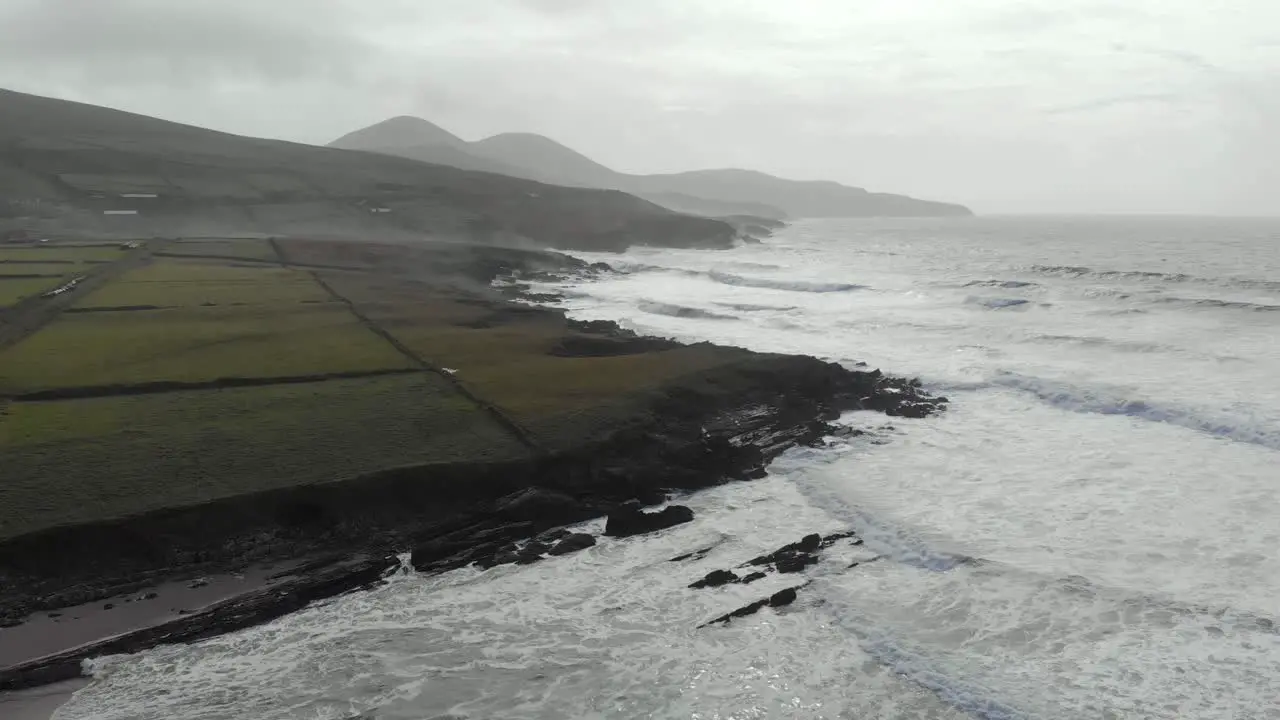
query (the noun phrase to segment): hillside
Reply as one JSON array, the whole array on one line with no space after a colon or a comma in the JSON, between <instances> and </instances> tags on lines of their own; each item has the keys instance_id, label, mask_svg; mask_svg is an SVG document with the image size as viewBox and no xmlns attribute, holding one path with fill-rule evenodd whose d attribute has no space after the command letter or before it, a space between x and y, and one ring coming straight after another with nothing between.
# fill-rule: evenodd
<instances>
[{"instance_id":1,"label":"hillside","mask_svg":"<svg viewBox=\"0 0 1280 720\"><path fill-rule=\"evenodd\" d=\"M467 146L469 150L491 160L526 170L540 179L564 184L593 187L612 187L618 173L546 137L530 133L504 133L480 140Z\"/></svg>"},{"instance_id":2,"label":"hillside","mask_svg":"<svg viewBox=\"0 0 1280 720\"><path fill-rule=\"evenodd\" d=\"M96 106L0 90L0 234L17 227L41 234L200 235L257 233L347 237L416 238L425 235L491 242L520 242L574 249L617 250L635 244L726 246L732 241L733 228L716 221L679 215L639 198L613 191L558 187L502 175L423 163L388 155L237 136ZM377 130L357 133L352 141L406 142L427 136L447 141L447 135L410 120L396 120Z\"/></svg>"},{"instance_id":3,"label":"hillside","mask_svg":"<svg viewBox=\"0 0 1280 720\"><path fill-rule=\"evenodd\" d=\"M901 195L875 193L830 181L793 181L754 171L735 169L709 169L670 174L636 175L617 172L551 139L531 133L506 133L468 143L424 120L397 118L344 136L332 145L471 167L493 162L510 169L518 176L566 185L615 189L636 194L672 210L710 216L749 214L766 217L969 216L971 211L960 205L918 199ZM389 123L395 123L397 133L376 131ZM442 151L447 148L455 158L450 162ZM400 131L407 131L397 142L390 142Z\"/></svg>"},{"instance_id":4,"label":"hillside","mask_svg":"<svg viewBox=\"0 0 1280 720\"><path fill-rule=\"evenodd\" d=\"M371 126L354 131L330 143L330 147L345 149L367 150L374 147L404 147L442 145L462 148L467 142L425 119L407 116L398 116Z\"/></svg>"}]
</instances>

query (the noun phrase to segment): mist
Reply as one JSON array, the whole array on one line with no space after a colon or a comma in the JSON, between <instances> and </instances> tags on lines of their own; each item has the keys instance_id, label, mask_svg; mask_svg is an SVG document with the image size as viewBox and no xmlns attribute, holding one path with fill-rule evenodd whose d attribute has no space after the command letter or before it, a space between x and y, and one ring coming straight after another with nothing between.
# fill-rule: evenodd
<instances>
[{"instance_id":1,"label":"mist","mask_svg":"<svg viewBox=\"0 0 1280 720\"><path fill-rule=\"evenodd\" d=\"M1155 213L1275 215L1280 165L1280 6L1268 0L1208 4L1181 0L1147 0L1118 6L1089 0L959 0L944 6L919 0L851 4L838 0L789 3L656 0L644 3L599 3L580 0L496 0L480 4L387 0L375 4L353 0L181 3L158 0L8 0L0 9L0 87L98 104L235 133L320 144L393 115L419 115L469 140L508 130L545 134L621 172L647 173L739 166L797 179L830 179L870 189L962 203L981 213Z\"/></svg>"}]
</instances>

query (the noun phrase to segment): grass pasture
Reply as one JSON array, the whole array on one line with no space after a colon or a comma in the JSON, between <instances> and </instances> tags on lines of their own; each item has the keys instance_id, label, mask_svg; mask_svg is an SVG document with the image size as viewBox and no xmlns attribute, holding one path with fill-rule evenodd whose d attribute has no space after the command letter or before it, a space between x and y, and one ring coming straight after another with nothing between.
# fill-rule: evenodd
<instances>
[{"instance_id":1,"label":"grass pasture","mask_svg":"<svg viewBox=\"0 0 1280 720\"><path fill-rule=\"evenodd\" d=\"M6 307L14 304L28 297L36 296L56 287L64 280L60 277L30 278L21 278L5 277L0 274L0 307Z\"/></svg>"},{"instance_id":2,"label":"grass pasture","mask_svg":"<svg viewBox=\"0 0 1280 720\"><path fill-rule=\"evenodd\" d=\"M279 258L267 240L251 239L192 239L190 240L180 240L167 246L164 250L164 255L177 255L240 258L247 260L269 262L278 262Z\"/></svg>"},{"instance_id":3,"label":"grass pasture","mask_svg":"<svg viewBox=\"0 0 1280 720\"><path fill-rule=\"evenodd\" d=\"M120 259L124 253L116 246L50 246L0 247L0 307L10 306L26 298L39 295L76 276L88 273L103 263Z\"/></svg>"},{"instance_id":4,"label":"grass pasture","mask_svg":"<svg viewBox=\"0 0 1280 720\"><path fill-rule=\"evenodd\" d=\"M309 274L301 270L271 266L245 267L202 261L165 259L130 271L106 286L90 294L76 305L82 308L122 307L138 306L179 307L243 305L267 306L327 302L331 299Z\"/></svg>"},{"instance_id":5,"label":"grass pasture","mask_svg":"<svg viewBox=\"0 0 1280 720\"><path fill-rule=\"evenodd\" d=\"M0 263L67 262L84 263L111 262L120 258L126 251L121 244L76 246L51 244L47 245L15 247L0 247Z\"/></svg>"},{"instance_id":6,"label":"grass pasture","mask_svg":"<svg viewBox=\"0 0 1280 720\"><path fill-rule=\"evenodd\" d=\"M474 297L394 278L341 273L321 274L336 291L351 300L371 320L388 330L414 353L437 366L456 370L456 377L473 392L500 407L542 441L554 447L583 440L621 413L631 412L637 399L667 382L724 363L730 356L722 349L692 346L663 351L600 357L564 357L550 353L570 331L561 315L530 308L528 312L501 311L502 305L487 306L473 302Z\"/></svg>"},{"instance_id":7,"label":"grass pasture","mask_svg":"<svg viewBox=\"0 0 1280 720\"><path fill-rule=\"evenodd\" d=\"M6 468L0 480L0 538L61 524L118 517L165 507L187 505L237 494L295 485L341 480L377 469L428 463L500 461L525 457L525 449L438 376L430 373L407 374L310 383L11 404L0 413L0 451Z\"/></svg>"},{"instance_id":8,"label":"grass pasture","mask_svg":"<svg viewBox=\"0 0 1280 720\"><path fill-rule=\"evenodd\" d=\"M196 307L147 310L65 314L32 336L0 353L0 392L15 394L43 389L171 381L200 382L229 377L279 377L411 367L408 361L384 340L362 325L345 307L333 303L232 307Z\"/></svg>"},{"instance_id":9,"label":"grass pasture","mask_svg":"<svg viewBox=\"0 0 1280 720\"><path fill-rule=\"evenodd\" d=\"M79 263L43 263L33 262L31 263L0 263L0 278L29 275L39 275L51 277L65 277L84 272L96 266Z\"/></svg>"}]
</instances>

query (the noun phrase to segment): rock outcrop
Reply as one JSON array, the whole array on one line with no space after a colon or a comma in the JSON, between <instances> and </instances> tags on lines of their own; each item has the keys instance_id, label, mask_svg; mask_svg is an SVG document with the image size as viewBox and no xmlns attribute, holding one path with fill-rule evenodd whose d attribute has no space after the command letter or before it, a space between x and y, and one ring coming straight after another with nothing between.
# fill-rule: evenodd
<instances>
[{"instance_id":1,"label":"rock outcrop","mask_svg":"<svg viewBox=\"0 0 1280 720\"><path fill-rule=\"evenodd\" d=\"M641 510L638 503L627 503L609 514L605 531L606 535L616 537L626 537L653 532L693 521L694 512L686 506L674 505L657 512L648 513Z\"/></svg>"}]
</instances>

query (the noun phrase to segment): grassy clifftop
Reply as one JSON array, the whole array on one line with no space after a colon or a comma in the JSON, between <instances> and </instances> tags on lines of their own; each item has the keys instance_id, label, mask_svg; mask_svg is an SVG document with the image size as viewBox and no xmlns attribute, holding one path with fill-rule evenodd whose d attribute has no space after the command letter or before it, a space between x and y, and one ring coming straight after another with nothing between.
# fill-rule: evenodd
<instances>
[{"instance_id":1,"label":"grassy clifftop","mask_svg":"<svg viewBox=\"0 0 1280 720\"><path fill-rule=\"evenodd\" d=\"M157 244L142 263L71 299L38 330L0 350L0 448L7 469L0 483L0 539L67 524L115 518L290 486L337 481L399 467L439 463L516 461L582 445L638 419L647 395L682 377L742 359L747 353L722 347L659 345L616 346L575 329L560 313L511 304L486 287L486 280L512 262L573 262L566 257L447 244L383 245L315 241L204 239ZM118 258L122 252L115 246L71 247L54 245L0 251L0 259ZM7 323L47 301L37 296L0 311ZM585 356L575 340L596 342Z\"/></svg>"}]
</instances>

